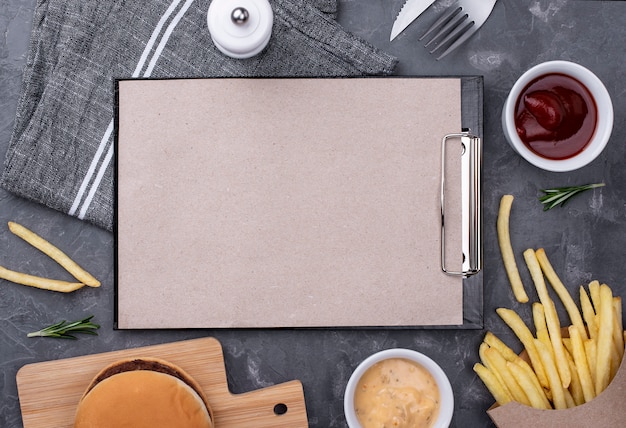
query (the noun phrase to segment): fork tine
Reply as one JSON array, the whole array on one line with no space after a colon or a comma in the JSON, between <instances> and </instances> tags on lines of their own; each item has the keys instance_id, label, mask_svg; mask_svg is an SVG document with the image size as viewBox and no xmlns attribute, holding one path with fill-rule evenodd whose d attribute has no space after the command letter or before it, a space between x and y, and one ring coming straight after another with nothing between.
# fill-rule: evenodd
<instances>
[{"instance_id":1,"label":"fork tine","mask_svg":"<svg viewBox=\"0 0 626 428\"><path fill-rule=\"evenodd\" d=\"M461 8L457 6L458 7L450 7L448 11L441 16L438 20L434 22L431 26L418 40L422 40L435 30L439 28L443 24L454 17L457 13L458 14Z\"/></svg>"},{"instance_id":2,"label":"fork tine","mask_svg":"<svg viewBox=\"0 0 626 428\"><path fill-rule=\"evenodd\" d=\"M446 56L473 35L479 28L473 21L469 25L465 27L466 31L459 37L440 55L435 59L439 60ZM430 52L430 53L434 53L443 43L443 42Z\"/></svg>"},{"instance_id":3,"label":"fork tine","mask_svg":"<svg viewBox=\"0 0 626 428\"><path fill-rule=\"evenodd\" d=\"M466 19L462 22L446 35L447 36L437 43L437 46L432 49L429 53L433 53L441 48L449 42L454 41L462 36L474 26L474 22Z\"/></svg>"},{"instance_id":4,"label":"fork tine","mask_svg":"<svg viewBox=\"0 0 626 428\"><path fill-rule=\"evenodd\" d=\"M453 42L474 26L474 21L469 19L465 19L464 21L459 23L456 27L447 34L446 37L437 42L436 46L429 53L433 53L438 50L450 43Z\"/></svg>"},{"instance_id":5,"label":"fork tine","mask_svg":"<svg viewBox=\"0 0 626 428\"><path fill-rule=\"evenodd\" d=\"M425 46L426 48L434 42L438 44L443 42L438 41L441 39L448 40L451 38L451 35L458 34L459 29L463 27L463 23L468 17L466 13L465 15L462 11L453 18L442 28L438 32Z\"/></svg>"},{"instance_id":6,"label":"fork tine","mask_svg":"<svg viewBox=\"0 0 626 428\"><path fill-rule=\"evenodd\" d=\"M419 39L420 41L428 37L431 37L424 47L434 46L430 51L431 55L443 51L436 60L440 60L454 50L468 39L481 28L495 7L497 0L456 0Z\"/></svg>"}]
</instances>

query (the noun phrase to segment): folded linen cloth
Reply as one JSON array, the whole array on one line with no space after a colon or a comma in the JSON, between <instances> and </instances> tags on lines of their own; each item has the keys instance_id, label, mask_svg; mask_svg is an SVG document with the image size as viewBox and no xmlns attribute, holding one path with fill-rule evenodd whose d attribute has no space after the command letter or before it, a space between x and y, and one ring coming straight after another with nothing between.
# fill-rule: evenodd
<instances>
[{"instance_id":1,"label":"folded linen cloth","mask_svg":"<svg viewBox=\"0 0 626 428\"><path fill-rule=\"evenodd\" d=\"M114 121L114 78L248 76L346 76L391 74L396 63L395 59L343 30L333 19L336 12L336 0L270 0L274 14L272 38L266 49L255 57L243 60L229 58L217 50L211 40L205 20L210 0L110 0L38 0L34 18L30 48L24 73L22 94L0 184L9 191L112 231L114 220L114 163L113 159Z\"/></svg>"}]
</instances>

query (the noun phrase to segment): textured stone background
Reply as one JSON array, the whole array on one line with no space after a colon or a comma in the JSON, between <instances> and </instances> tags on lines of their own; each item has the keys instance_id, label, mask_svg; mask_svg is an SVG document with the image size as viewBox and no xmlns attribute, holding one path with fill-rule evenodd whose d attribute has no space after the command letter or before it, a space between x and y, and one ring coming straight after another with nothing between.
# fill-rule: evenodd
<instances>
[{"instance_id":1,"label":"textured stone background","mask_svg":"<svg viewBox=\"0 0 626 428\"><path fill-rule=\"evenodd\" d=\"M441 61L435 61L417 40L428 25L450 0L440 0L392 44L388 40L392 23L404 0L341 0L337 19L346 29L399 58L398 75L484 75L485 88L484 173L484 253L485 325L518 350L518 343L493 311L500 305L517 309L529 320L530 306L515 304L500 260L495 233L495 220L500 197L507 192L516 196L511 221L514 248L544 247L565 284L572 290L594 278L612 285L618 294L626 296L624 253L626 217L625 172L626 113L624 60L626 1L500 0L484 28L459 50ZM457 399L452 427L493 427L485 411L493 401L472 370L484 331L372 330L276 330L114 331L113 326L114 306L113 237L108 232L0 191L0 265L50 276L64 277L63 271L8 232L5 226L8 220L38 225L38 230L65 248L103 282L103 287L67 296L0 282L0 427L22 427L15 377L17 371L23 364L205 336L216 336L223 345L231 391L239 393L298 378L304 383L310 427L345 427L342 403L344 387L355 365L373 352L391 347L405 347L420 350L438 361L449 376ZM603 80L613 99L615 114L614 132L608 147L596 161L577 172L560 174L541 171L522 160L506 144L500 126L500 113L505 97L518 75L536 63L556 59L572 60L590 68ZM3 159L10 139L28 42L35 0L3 0L0 6L0 153ZM79 318L92 313L102 325L98 338L87 337L74 342L26 338L26 333L58 320ZM604 181L608 186L575 199L563 209L544 212L536 199L540 188L580 184ZM531 283L526 272L522 271L527 286Z\"/></svg>"}]
</instances>

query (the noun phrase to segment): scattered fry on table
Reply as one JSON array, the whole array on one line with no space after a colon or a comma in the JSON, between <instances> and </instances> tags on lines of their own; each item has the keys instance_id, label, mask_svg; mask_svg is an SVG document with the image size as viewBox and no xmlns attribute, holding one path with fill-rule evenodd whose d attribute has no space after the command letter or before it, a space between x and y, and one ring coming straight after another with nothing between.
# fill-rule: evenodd
<instances>
[{"instance_id":1,"label":"scattered fry on table","mask_svg":"<svg viewBox=\"0 0 626 428\"><path fill-rule=\"evenodd\" d=\"M10 281L14 283L52 291L56 291L66 293L78 290L86 285L82 283L73 283L65 281L51 279L27 274L10 270L0 266L0 278Z\"/></svg>"},{"instance_id":2,"label":"scattered fry on table","mask_svg":"<svg viewBox=\"0 0 626 428\"><path fill-rule=\"evenodd\" d=\"M504 195L501 199L497 220L497 229L498 241L505 269L514 294L518 302L523 303L528 302L528 296L524 288L519 272L512 247L510 235L510 224L509 226L511 208L514 197L511 195Z\"/></svg>"},{"instance_id":3,"label":"scattered fry on table","mask_svg":"<svg viewBox=\"0 0 626 428\"><path fill-rule=\"evenodd\" d=\"M79 281L91 287L98 287L101 285L98 280L81 267L61 250L49 242L25 227L15 222L8 222L8 226L10 231L57 262L73 276Z\"/></svg>"}]
</instances>

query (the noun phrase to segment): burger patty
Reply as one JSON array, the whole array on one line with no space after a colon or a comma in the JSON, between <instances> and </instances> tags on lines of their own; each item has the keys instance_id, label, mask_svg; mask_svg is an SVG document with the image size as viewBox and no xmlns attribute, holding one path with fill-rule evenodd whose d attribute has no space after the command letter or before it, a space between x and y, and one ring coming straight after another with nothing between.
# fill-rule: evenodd
<instances>
[{"instance_id":1,"label":"burger patty","mask_svg":"<svg viewBox=\"0 0 626 428\"><path fill-rule=\"evenodd\" d=\"M183 374L171 366L166 365L156 360L136 359L125 361L112 365L100 373L93 381L85 393L86 394L92 390L97 384L107 378L120 373L138 370L144 370L153 371L170 375L179 379L190 386L194 389L194 383Z\"/></svg>"}]
</instances>

